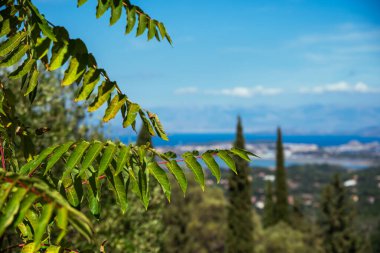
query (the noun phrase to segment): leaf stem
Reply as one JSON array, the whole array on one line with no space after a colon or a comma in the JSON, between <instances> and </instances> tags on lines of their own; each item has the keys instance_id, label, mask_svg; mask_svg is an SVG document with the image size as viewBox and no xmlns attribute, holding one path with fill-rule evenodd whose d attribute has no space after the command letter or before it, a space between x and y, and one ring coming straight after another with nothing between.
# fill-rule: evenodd
<instances>
[{"instance_id":1,"label":"leaf stem","mask_svg":"<svg viewBox=\"0 0 380 253\"><path fill-rule=\"evenodd\" d=\"M6 170L6 167L4 153L4 149L2 145L2 143L0 143L0 150L2 165L3 169Z\"/></svg>"}]
</instances>

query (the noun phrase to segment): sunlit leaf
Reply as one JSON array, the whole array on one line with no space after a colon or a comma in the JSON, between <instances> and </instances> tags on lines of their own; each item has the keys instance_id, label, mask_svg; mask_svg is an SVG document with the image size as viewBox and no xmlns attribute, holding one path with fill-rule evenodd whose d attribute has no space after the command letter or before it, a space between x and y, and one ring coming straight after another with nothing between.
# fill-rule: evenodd
<instances>
[{"instance_id":1,"label":"sunlit leaf","mask_svg":"<svg viewBox=\"0 0 380 253\"><path fill-rule=\"evenodd\" d=\"M203 190L204 190L205 186L205 181L204 174L202 168L202 167L195 157L189 152L187 152L182 155L187 166L194 174L196 182L198 182Z\"/></svg>"}]
</instances>

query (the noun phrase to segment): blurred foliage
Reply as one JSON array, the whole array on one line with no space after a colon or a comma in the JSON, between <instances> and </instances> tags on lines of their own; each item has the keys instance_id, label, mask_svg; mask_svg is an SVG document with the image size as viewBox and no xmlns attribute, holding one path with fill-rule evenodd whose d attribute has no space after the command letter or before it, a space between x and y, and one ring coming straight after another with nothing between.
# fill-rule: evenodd
<instances>
[{"instance_id":1,"label":"blurred foliage","mask_svg":"<svg viewBox=\"0 0 380 253\"><path fill-rule=\"evenodd\" d=\"M373 253L380 253L380 220L379 220L375 229L371 236L371 241Z\"/></svg>"},{"instance_id":2,"label":"blurred foliage","mask_svg":"<svg viewBox=\"0 0 380 253\"><path fill-rule=\"evenodd\" d=\"M287 224L283 222L280 222L275 225L268 228L262 231L261 234L257 235L258 240L256 241L255 250L256 253L299 253L320 252L317 248L312 248L305 243L306 238L304 234L301 232L292 228Z\"/></svg>"},{"instance_id":3,"label":"blurred foliage","mask_svg":"<svg viewBox=\"0 0 380 253\"><path fill-rule=\"evenodd\" d=\"M341 181L338 175L335 175L331 183L325 187L322 194L321 207L322 215L320 219L320 224L322 231L322 235L324 242L324 246L326 253L362 252L362 243L360 237L353 227L355 216L353 205L346 192L346 190Z\"/></svg>"},{"instance_id":4,"label":"blurred foliage","mask_svg":"<svg viewBox=\"0 0 380 253\"><path fill-rule=\"evenodd\" d=\"M101 245L102 242L107 241L105 246L109 252L115 252L142 253L147 252L156 253L161 252L163 238L164 234L163 215L163 209L165 201L164 196L159 187L154 187L151 192L151 202L147 211L140 200L133 194L129 195L129 206L126 213L122 214L119 207L115 203L113 195L105 193L102 197L102 207L100 219L93 218L94 229L95 231L94 243L85 242L78 234L73 234L72 241L74 245L78 245L78 248L96 251L97 245Z\"/></svg>"},{"instance_id":5,"label":"blurred foliage","mask_svg":"<svg viewBox=\"0 0 380 253\"><path fill-rule=\"evenodd\" d=\"M164 215L164 221L166 229L164 243L162 252L169 253L202 253L211 252L220 253L224 252L224 248L226 236L226 201L222 189L215 187L208 187L204 193L194 180L189 180L189 187L185 198L177 185L173 190L172 202L165 208Z\"/></svg>"},{"instance_id":6,"label":"blurred foliage","mask_svg":"<svg viewBox=\"0 0 380 253\"><path fill-rule=\"evenodd\" d=\"M61 87L61 78L57 73L45 72L41 72L38 89L38 91L32 104L28 96L24 96L20 80L7 80L8 72L2 71L0 75L0 82L4 83L5 81L8 83L7 88L17 100L17 105L15 108L15 112L17 119L27 131L31 131L35 133L31 136L36 155L52 143L63 143L68 140L72 140L84 138L93 138L102 139L103 128L101 122L97 125L93 124L87 124L92 116L92 114L86 112L84 103L74 103L75 93L75 89L73 86L67 87ZM56 91L63 88L63 93Z\"/></svg>"}]
</instances>

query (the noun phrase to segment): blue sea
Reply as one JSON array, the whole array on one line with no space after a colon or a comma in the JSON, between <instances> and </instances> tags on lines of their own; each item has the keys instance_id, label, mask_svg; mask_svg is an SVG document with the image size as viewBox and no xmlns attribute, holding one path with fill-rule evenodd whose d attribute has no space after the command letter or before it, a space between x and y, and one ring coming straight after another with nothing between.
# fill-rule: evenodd
<instances>
[{"instance_id":1,"label":"blue sea","mask_svg":"<svg viewBox=\"0 0 380 253\"><path fill-rule=\"evenodd\" d=\"M210 133L208 134L204 133L200 134L196 133L182 133L180 134L175 134L169 135L169 141L164 141L158 138L153 138L153 144L156 146L173 146L180 145L203 144L233 142L235 138L235 134L225 133ZM380 137L368 137L356 135L284 135L282 140L286 143L295 143L316 144L322 147L340 145L347 143L354 140L364 143L374 142L375 141L380 142ZM274 142L276 139L276 135L260 134L245 134L246 143L265 142ZM136 137L135 135L125 136L119 137L122 142L127 143L135 141Z\"/></svg>"}]
</instances>

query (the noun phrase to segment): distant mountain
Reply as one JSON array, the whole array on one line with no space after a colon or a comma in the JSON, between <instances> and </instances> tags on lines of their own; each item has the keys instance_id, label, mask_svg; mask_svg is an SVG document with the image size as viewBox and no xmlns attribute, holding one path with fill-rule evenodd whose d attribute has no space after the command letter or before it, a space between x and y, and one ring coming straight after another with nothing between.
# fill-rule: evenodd
<instances>
[{"instance_id":1,"label":"distant mountain","mask_svg":"<svg viewBox=\"0 0 380 253\"><path fill-rule=\"evenodd\" d=\"M161 108L153 108L155 112L159 115L166 128L169 132L186 132L190 133L203 132L234 132L236 118L239 114L242 118L246 133L247 132L274 133L276 126L282 126L287 134L351 134L379 136L380 130L380 107L341 107L316 104L297 107L280 107L260 106L251 108L247 107L209 106L205 107L199 106L173 108L169 107Z\"/></svg>"},{"instance_id":2,"label":"distant mountain","mask_svg":"<svg viewBox=\"0 0 380 253\"><path fill-rule=\"evenodd\" d=\"M363 136L370 137L376 137L380 136L380 126L371 126L369 127L368 127L358 130L357 133Z\"/></svg>"}]
</instances>

